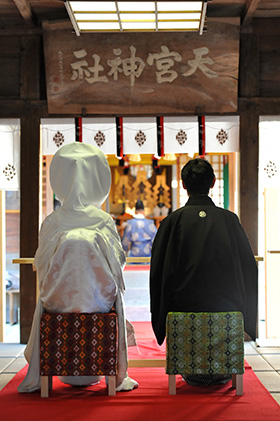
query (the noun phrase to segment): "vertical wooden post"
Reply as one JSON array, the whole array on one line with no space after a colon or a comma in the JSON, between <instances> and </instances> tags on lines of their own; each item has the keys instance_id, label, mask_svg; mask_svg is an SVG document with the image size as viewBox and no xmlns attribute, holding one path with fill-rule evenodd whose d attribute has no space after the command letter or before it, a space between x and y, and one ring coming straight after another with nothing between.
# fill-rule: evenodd
<instances>
[{"instance_id":1,"label":"vertical wooden post","mask_svg":"<svg viewBox=\"0 0 280 421\"><path fill-rule=\"evenodd\" d=\"M20 190L21 194L20 237L20 257L33 257L38 245L39 217L39 168L40 146L40 119L28 117L21 118L21 175ZM29 337L36 301L36 274L32 270L32 265L20 265L20 343L26 343Z\"/></svg>"},{"instance_id":2,"label":"vertical wooden post","mask_svg":"<svg viewBox=\"0 0 280 421\"><path fill-rule=\"evenodd\" d=\"M250 98L259 97L260 58L259 55L259 39L258 35L245 33L241 34L240 55L240 63L243 63L240 67L239 94L239 98L244 98L242 109L240 112L240 216L241 222L249 238L254 254L258 255L258 167L259 141L259 117L257 111Z\"/></svg>"},{"instance_id":3,"label":"vertical wooden post","mask_svg":"<svg viewBox=\"0 0 280 421\"><path fill-rule=\"evenodd\" d=\"M258 175L259 129L258 131L259 116L252 110L248 109L247 111L243 111L240 116L240 197L240 219L249 239L252 248L255 255L258 255Z\"/></svg>"},{"instance_id":4,"label":"vertical wooden post","mask_svg":"<svg viewBox=\"0 0 280 421\"><path fill-rule=\"evenodd\" d=\"M5 274L5 270L6 240L6 235L5 212L5 191L0 190L0 234L1 232L0 241L0 342L4 341L5 330L6 318L6 295Z\"/></svg>"},{"instance_id":5,"label":"vertical wooden post","mask_svg":"<svg viewBox=\"0 0 280 421\"><path fill-rule=\"evenodd\" d=\"M21 171L20 192L21 196L20 207L20 257L33 257L37 248L38 242L39 220L39 180L40 168L39 164L40 150L40 119L34 117L31 111L21 118ZM23 36L21 39L21 88L20 93L21 99L28 100L35 100L40 99L40 94L41 38L37 35L32 36ZM21 343L26 343L29 337L36 301L36 274L32 270L32 265L20 265L20 339Z\"/></svg>"}]
</instances>

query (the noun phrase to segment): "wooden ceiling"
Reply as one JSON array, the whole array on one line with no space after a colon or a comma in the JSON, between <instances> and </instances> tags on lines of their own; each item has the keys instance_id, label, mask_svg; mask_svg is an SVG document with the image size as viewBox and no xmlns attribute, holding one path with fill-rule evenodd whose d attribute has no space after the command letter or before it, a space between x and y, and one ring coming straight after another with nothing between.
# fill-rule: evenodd
<instances>
[{"instance_id":1,"label":"wooden ceiling","mask_svg":"<svg viewBox=\"0 0 280 421\"><path fill-rule=\"evenodd\" d=\"M59 0L0 0L0 34L11 34L20 32L27 33L40 31L42 26L42 22L46 20L52 21L65 20L69 20L63 1ZM240 17L241 21L241 30L249 30L252 26L253 21L265 18L280 18L280 0L212 0L208 2L208 9L207 13L208 17Z\"/></svg>"}]
</instances>

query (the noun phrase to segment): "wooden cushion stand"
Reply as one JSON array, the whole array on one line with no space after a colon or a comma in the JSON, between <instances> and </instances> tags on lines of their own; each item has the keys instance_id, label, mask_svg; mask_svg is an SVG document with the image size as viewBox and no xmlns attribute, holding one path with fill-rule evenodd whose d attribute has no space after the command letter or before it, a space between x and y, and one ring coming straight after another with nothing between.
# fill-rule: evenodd
<instances>
[{"instance_id":1,"label":"wooden cushion stand","mask_svg":"<svg viewBox=\"0 0 280 421\"><path fill-rule=\"evenodd\" d=\"M191 313L175 312L167 315L166 363L166 372L169 376L169 394L176 394L176 375L201 374L228 374L232 375L232 385L236 390L236 395L243 395L244 353L244 338L243 317L242 313L238 312L198 313Z\"/></svg>"},{"instance_id":2,"label":"wooden cushion stand","mask_svg":"<svg viewBox=\"0 0 280 421\"><path fill-rule=\"evenodd\" d=\"M117 314L112 310L111 312L102 314L98 313L43 313L41 317L40 334L40 365L41 387L41 397L48 397L49 391L52 387L52 376L108 376L108 396L116 395L117 336Z\"/></svg>"}]
</instances>

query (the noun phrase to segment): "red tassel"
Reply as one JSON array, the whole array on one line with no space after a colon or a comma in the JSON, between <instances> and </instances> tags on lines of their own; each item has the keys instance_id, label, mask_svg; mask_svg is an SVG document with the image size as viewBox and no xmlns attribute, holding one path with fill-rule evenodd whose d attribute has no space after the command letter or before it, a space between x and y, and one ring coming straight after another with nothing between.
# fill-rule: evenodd
<instances>
[{"instance_id":1,"label":"red tassel","mask_svg":"<svg viewBox=\"0 0 280 421\"><path fill-rule=\"evenodd\" d=\"M75 141L78 142L82 142L82 118L78 117L80 118L75 118L75 138L76 136Z\"/></svg>"},{"instance_id":2,"label":"red tassel","mask_svg":"<svg viewBox=\"0 0 280 421\"><path fill-rule=\"evenodd\" d=\"M157 152L159 158L163 157L164 155L164 118L162 117L157 117Z\"/></svg>"},{"instance_id":3,"label":"red tassel","mask_svg":"<svg viewBox=\"0 0 280 421\"><path fill-rule=\"evenodd\" d=\"M200 116L198 117L199 125L199 154L201 158L205 158L205 147L206 143L205 128L205 116Z\"/></svg>"},{"instance_id":4,"label":"red tassel","mask_svg":"<svg viewBox=\"0 0 280 421\"><path fill-rule=\"evenodd\" d=\"M117 158L119 159L123 159L123 117L118 117L116 118L117 132Z\"/></svg>"}]
</instances>

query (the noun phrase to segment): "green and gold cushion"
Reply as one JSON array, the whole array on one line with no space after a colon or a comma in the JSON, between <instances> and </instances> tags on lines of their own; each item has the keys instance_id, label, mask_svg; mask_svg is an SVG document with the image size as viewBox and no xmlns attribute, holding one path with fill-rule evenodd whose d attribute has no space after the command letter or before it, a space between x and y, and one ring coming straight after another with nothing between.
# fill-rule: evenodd
<instances>
[{"instance_id":1,"label":"green and gold cushion","mask_svg":"<svg viewBox=\"0 0 280 421\"><path fill-rule=\"evenodd\" d=\"M167 314L166 329L166 374L244 374L244 337L243 316L241 312L221 312L215 313L211 312L207 313L203 312L197 313L172 312Z\"/></svg>"}]
</instances>

